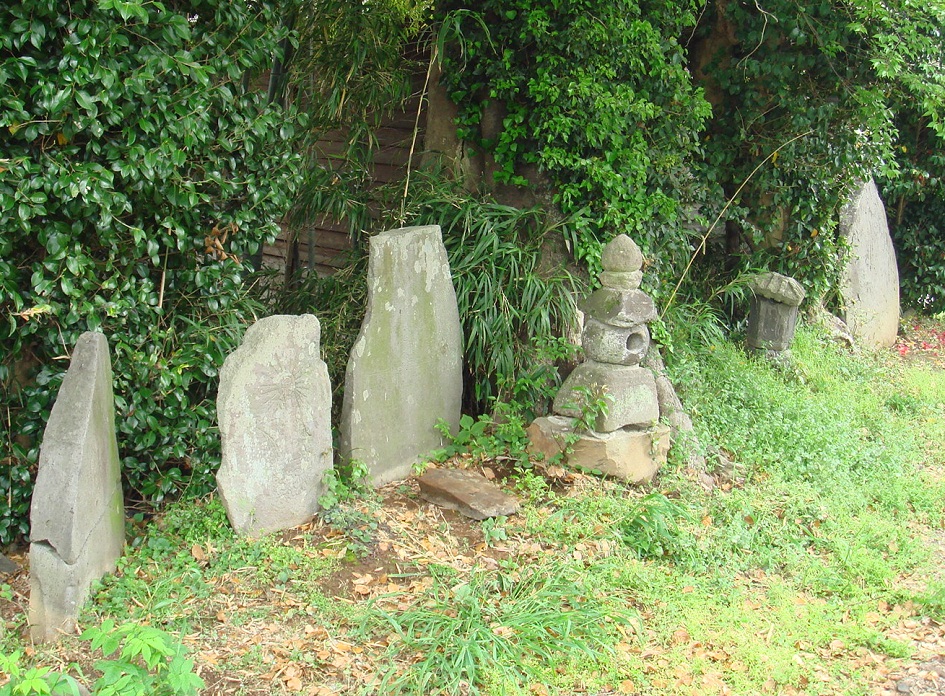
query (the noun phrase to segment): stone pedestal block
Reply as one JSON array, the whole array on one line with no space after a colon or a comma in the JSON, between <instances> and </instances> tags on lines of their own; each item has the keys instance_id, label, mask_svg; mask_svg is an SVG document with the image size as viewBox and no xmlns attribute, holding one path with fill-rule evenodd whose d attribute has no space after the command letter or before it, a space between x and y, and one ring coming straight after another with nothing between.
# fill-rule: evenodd
<instances>
[{"instance_id":1,"label":"stone pedestal block","mask_svg":"<svg viewBox=\"0 0 945 696\"><path fill-rule=\"evenodd\" d=\"M798 307L785 304L762 297L756 296L751 299L749 314L746 342L749 347L755 349L766 349L776 351L783 351L789 348L793 340L798 314Z\"/></svg>"},{"instance_id":2,"label":"stone pedestal block","mask_svg":"<svg viewBox=\"0 0 945 696\"><path fill-rule=\"evenodd\" d=\"M91 583L116 567L124 545L124 513L117 442L115 432L111 366L107 342L103 334L88 332L80 336L45 430L40 450L39 466L31 504L30 557L30 621L32 639L39 642L56 638L60 633L73 631L79 610L87 598Z\"/></svg>"},{"instance_id":3,"label":"stone pedestal block","mask_svg":"<svg viewBox=\"0 0 945 696\"><path fill-rule=\"evenodd\" d=\"M603 323L618 327L629 327L653 321L659 317L653 300L646 294L639 290L622 291L607 287L601 287L595 291L582 303L581 308L585 314Z\"/></svg>"},{"instance_id":4,"label":"stone pedestal block","mask_svg":"<svg viewBox=\"0 0 945 696\"><path fill-rule=\"evenodd\" d=\"M628 425L648 425L659 420L658 397L653 373L646 368L611 365L588 361L579 365L567 378L555 398L553 408L555 414L572 417L580 417L585 398L580 389L587 388L592 395L603 393L609 402L608 414L598 417L594 426L597 431L609 432Z\"/></svg>"},{"instance_id":5,"label":"stone pedestal block","mask_svg":"<svg viewBox=\"0 0 945 696\"><path fill-rule=\"evenodd\" d=\"M612 271L604 271L598 276L602 286L624 291L636 290L640 287L643 275L641 271L628 272Z\"/></svg>"},{"instance_id":6,"label":"stone pedestal block","mask_svg":"<svg viewBox=\"0 0 945 696\"><path fill-rule=\"evenodd\" d=\"M227 358L222 369L217 400L223 459L217 478L220 496L234 529L240 534L257 536L303 524L315 514L323 487L322 480L326 471L332 467L332 444L330 428L331 390L326 364L320 359L320 324L314 315L266 317L247 329L241 346Z\"/></svg>"},{"instance_id":7,"label":"stone pedestal block","mask_svg":"<svg viewBox=\"0 0 945 696\"><path fill-rule=\"evenodd\" d=\"M583 333L582 345L587 357L597 362L630 366L638 365L646 355L650 342L650 334L645 324L627 328L609 326L591 318L586 320Z\"/></svg>"},{"instance_id":8,"label":"stone pedestal block","mask_svg":"<svg viewBox=\"0 0 945 696\"><path fill-rule=\"evenodd\" d=\"M378 234L370 239L367 312L347 366L340 430L342 458L365 461L376 486L410 476L413 464L443 445L443 439L435 425L442 418L455 430L459 424L462 390L462 334L449 265L438 225L400 229Z\"/></svg>"},{"instance_id":9,"label":"stone pedestal block","mask_svg":"<svg viewBox=\"0 0 945 696\"><path fill-rule=\"evenodd\" d=\"M567 458L567 464L595 473L611 476L636 484L649 482L665 463L670 444L670 429L662 424L646 429L623 429L608 433L591 432L580 435ZM569 436L573 431L574 419L560 417L537 418L528 428L529 448L533 454L543 454L547 460L562 452Z\"/></svg>"}]
</instances>

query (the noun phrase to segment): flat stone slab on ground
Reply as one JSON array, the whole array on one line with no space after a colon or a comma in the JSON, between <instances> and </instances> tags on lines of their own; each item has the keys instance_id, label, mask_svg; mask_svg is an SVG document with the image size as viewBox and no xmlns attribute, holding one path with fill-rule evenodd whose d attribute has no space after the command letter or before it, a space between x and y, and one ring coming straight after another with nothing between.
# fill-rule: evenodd
<instances>
[{"instance_id":1,"label":"flat stone slab on ground","mask_svg":"<svg viewBox=\"0 0 945 696\"><path fill-rule=\"evenodd\" d=\"M519 511L519 502L514 497L503 492L500 488L477 473L456 469L432 469L418 479L421 497L438 506L455 510L468 517L478 520L514 514Z\"/></svg>"},{"instance_id":2,"label":"flat stone slab on ground","mask_svg":"<svg viewBox=\"0 0 945 696\"><path fill-rule=\"evenodd\" d=\"M0 574L9 575L17 572L21 569L19 565L1 553L0 554Z\"/></svg>"}]
</instances>

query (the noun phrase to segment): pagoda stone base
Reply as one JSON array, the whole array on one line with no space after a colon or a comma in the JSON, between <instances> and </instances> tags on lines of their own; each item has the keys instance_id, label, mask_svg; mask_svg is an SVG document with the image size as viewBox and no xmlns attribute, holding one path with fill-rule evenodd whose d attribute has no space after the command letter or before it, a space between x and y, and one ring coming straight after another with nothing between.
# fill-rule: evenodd
<instances>
[{"instance_id":1,"label":"pagoda stone base","mask_svg":"<svg viewBox=\"0 0 945 696\"><path fill-rule=\"evenodd\" d=\"M618 478L634 484L648 483L665 463L670 444L670 428L661 424L644 429L623 428L607 434L591 431L581 434L572 446L572 451L566 458L567 464L591 472ZM575 419L561 416L537 418L528 428L529 450L532 454L542 454L547 460L561 453L567 445L568 437L573 435Z\"/></svg>"}]
</instances>

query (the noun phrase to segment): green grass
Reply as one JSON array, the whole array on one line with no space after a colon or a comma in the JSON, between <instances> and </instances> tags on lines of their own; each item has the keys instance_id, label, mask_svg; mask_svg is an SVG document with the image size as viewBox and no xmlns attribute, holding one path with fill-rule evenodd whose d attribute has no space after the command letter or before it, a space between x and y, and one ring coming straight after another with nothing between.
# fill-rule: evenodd
<instances>
[{"instance_id":1,"label":"green grass","mask_svg":"<svg viewBox=\"0 0 945 696\"><path fill-rule=\"evenodd\" d=\"M392 629L399 638L388 655L391 660L405 654L420 656L404 672L393 671L381 684L379 693L480 693L480 685L486 680L514 692L534 681L540 683L545 672L540 666L553 664L566 656L581 656L593 660L606 659L622 635L617 627L633 626L640 617L621 600L623 593L611 589L606 599L598 594L583 569L560 562L501 571L477 570L463 578L450 571L436 571L430 591L405 610L389 611L378 605L367 615L376 629Z\"/></svg>"}]
</instances>

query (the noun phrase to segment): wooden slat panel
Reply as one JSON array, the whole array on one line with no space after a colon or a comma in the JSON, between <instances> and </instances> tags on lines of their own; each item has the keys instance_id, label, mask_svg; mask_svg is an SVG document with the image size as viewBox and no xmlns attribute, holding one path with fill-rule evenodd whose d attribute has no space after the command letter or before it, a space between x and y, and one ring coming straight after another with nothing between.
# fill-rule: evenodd
<instances>
[{"instance_id":1,"label":"wooden slat panel","mask_svg":"<svg viewBox=\"0 0 945 696\"><path fill-rule=\"evenodd\" d=\"M400 110L381 119L381 125L376 131L377 146L374 151L369 188L402 180L405 175L414 135L423 76L418 74L414 86L415 92ZM285 230L272 248L264 249L264 258L277 260L284 267L289 241L296 238L298 263L304 266L309 264L309 233L314 232L313 270L320 275L329 275L346 264L345 256L351 247L348 222L344 220L331 220L322 218L295 230ZM318 163L330 169L337 170L345 167L343 156L347 149L347 133L338 130L324 132L315 146ZM371 210L372 217L378 220L381 211ZM416 140L418 148L422 142L422 129Z\"/></svg>"}]
</instances>

